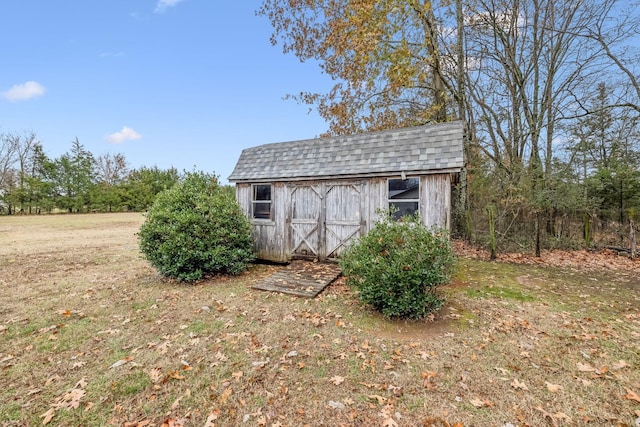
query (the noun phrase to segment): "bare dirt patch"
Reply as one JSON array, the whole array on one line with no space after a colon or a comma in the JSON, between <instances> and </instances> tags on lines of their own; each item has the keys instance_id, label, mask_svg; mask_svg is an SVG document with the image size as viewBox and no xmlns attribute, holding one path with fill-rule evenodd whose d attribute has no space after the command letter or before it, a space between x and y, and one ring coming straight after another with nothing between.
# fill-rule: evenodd
<instances>
[{"instance_id":1,"label":"bare dirt patch","mask_svg":"<svg viewBox=\"0 0 640 427\"><path fill-rule=\"evenodd\" d=\"M640 416L640 311L640 293L637 275L595 268L490 262L462 256L454 284L444 288L449 305L429 323L391 322L359 306L353 294L338 281L313 300L253 290L251 286L280 268L257 264L238 277L215 277L191 286L164 280L140 257L135 234L144 217L134 214L7 218L0 217L0 317L0 425L123 426L434 426L456 425L473 426L633 425Z\"/></svg>"}]
</instances>

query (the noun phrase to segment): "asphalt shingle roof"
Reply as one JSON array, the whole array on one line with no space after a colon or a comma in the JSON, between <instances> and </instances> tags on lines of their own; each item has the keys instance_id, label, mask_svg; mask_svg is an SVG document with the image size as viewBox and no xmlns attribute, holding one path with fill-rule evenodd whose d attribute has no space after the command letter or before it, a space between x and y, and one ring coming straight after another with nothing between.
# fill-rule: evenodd
<instances>
[{"instance_id":1,"label":"asphalt shingle roof","mask_svg":"<svg viewBox=\"0 0 640 427\"><path fill-rule=\"evenodd\" d=\"M233 182L242 181L271 181L309 178L366 176L374 174L379 175L389 173L432 172L440 170L457 171L463 166L463 127L460 121L446 123L352 135L259 145L243 150L229 180Z\"/></svg>"}]
</instances>

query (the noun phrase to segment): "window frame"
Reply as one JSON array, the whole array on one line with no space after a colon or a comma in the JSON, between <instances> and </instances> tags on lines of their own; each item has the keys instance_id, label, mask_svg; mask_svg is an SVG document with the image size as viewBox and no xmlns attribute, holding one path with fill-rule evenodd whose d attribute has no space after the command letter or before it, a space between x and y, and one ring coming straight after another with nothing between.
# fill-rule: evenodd
<instances>
[{"instance_id":1,"label":"window frame","mask_svg":"<svg viewBox=\"0 0 640 427\"><path fill-rule=\"evenodd\" d=\"M412 215L416 213L420 216L420 211L421 201L420 203L421 194L420 189L421 185L421 181L419 176L411 176L405 177L401 176L396 178L387 178L386 186L387 192L387 208L390 212L393 204L397 206L398 203L415 203L416 205L415 211L410 214ZM390 194L390 187L391 181L408 181L411 180L417 180L417 189L418 197L409 199L393 199ZM399 212L397 212L392 215L396 221L400 221L402 217L408 214L397 216Z\"/></svg>"},{"instance_id":2,"label":"window frame","mask_svg":"<svg viewBox=\"0 0 640 427\"><path fill-rule=\"evenodd\" d=\"M273 221L273 185L270 183L256 183L251 185L251 221ZM257 192L258 187L269 187L269 199L261 199L257 198L258 193ZM268 203L269 207L268 212L268 216L256 216L256 213L260 213L262 215L268 211L264 210L256 210L256 205L261 204L267 204Z\"/></svg>"}]
</instances>

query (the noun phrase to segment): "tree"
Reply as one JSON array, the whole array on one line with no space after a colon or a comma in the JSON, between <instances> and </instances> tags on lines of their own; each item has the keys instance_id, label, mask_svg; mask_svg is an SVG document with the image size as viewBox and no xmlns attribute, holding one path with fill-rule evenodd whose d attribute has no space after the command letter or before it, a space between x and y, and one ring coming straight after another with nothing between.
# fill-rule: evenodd
<instances>
[{"instance_id":1,"label":"tree","mask_svg":"<svg viewBox=\"0 0 640 427\"><path fill-rule=\"evenodd\" d=\"M95 183L94 190L92 194L92 204L111 213L114 208L121 208L125 202L125 198L124 185L129 174L129 167L123 154L118 153L114 155L106 154L99 156L95 162Z\"/></svg>"},{"instance_id":2,"label":"tree","mask_svg":"<svg viewBox=\"0 0 640 427\"><path fill-rule=\"evenodd\" d=\"M632 37L638 37L638 5L628 3L628 15L622 14L619 0L578 0L567 3L554 0L486 0L431 1L265 0L259 13L270 20L274 29L272 44L281 43L284 53L292 52L302 60L317 60L322 70L335 80L335 86L326 94L302 93L296 99L314 106L329 123L331 133L347 133L447 120L456 116L467 121L467 159L471 161L470 174L486 171L493 193L486 200L470 199L476 212L483 213L487 205L499 200L511 200L511 212L499 213L505 224L519 223L533 237L536 253L540 253L545 221L548 229L554 214L552 195L558 192L550 186L559 185L554 161L564 125L591 113L584 110L583 100L591 94L601 75L616 68L628 84L617 91L619 98L615 105L632 110L640 103L633 55L620 49ZM618 16L634 16L615 21Z\"/></svg>"},{"instance_id":3,"label":"tree","mask_svg":"<svg viewBox=\"0 0 640 427\"><path fill-rule=\"evenodd\" d=\"M0 134L0 199L4 200L8 209L8 213L11 214L11 201L9 197L7 197L13 187L14 177L14 169L16 158L16 154L17 148L15 139L6 134ZM0 210L4 210L4 206L0 205Z\"/></svg>"},{"instance_id":4,"label":"tree","mask_svg":"<svg viewBox=\"0 0 640 427\"><path fill-rule=\"evenodd\" d=\"M550 203L545 198L546 184L552 172L553 144L561 103L570 96L578 78L594 59L578 34L586 29L593 15L593 10L587 7L591 2L583 0L569 4L552 0L497 1L470 1L470 22L467 35L467 55L476 61L477 66L467 71L469 94L473 102L470 117L477 117L477 140L481 149L504 173L501 180L506 187L524 186L525 208L533 213L534 237L536 255L540 254L542 213L549 208Z\"/></svg>"},{"instance_id":5,"label":"tree","mask_svg":"<svg viewBox=\"0 0 640 427\"><path fill-rule=\"evenodd\" d=\"M640 25L640 17L637 2L621 2L612 0L602 2L600 11L595 22L589 29L585 37L595 42L606 56L609 66L607 70L610 77L610 81L615 82L618 89L616 98L611 105L632 109L636 114L640 114L640 83L639 74L640 54L637 48L637 43ZM631 46L636 45L636 50Z\"/></svg>"},{"instance_id":6,"label":"tree","mask_svg":"<svg viewBox=\"0 0 640 427\"><path fill-rule=\"evenodd\" d=\"M55 172L55 163L45 154L41 142L34 145L31 158L29 162L30 166L30 172L27 179L29 191L29 213L33 213L32 208L33 206L35 213L40 213L42 209L49 212L54 208L53 195L54 184L53 179Z\"/></svg>"},{"instance_id":7,"label":"tree","mask_svg":"<svg viewBox=\"0 0 640 427\"><path fill-rule=\"evenodd\" d=\"M352 133L360 131L421 124L432 121L445 121L450 107L450 95L457 92L455 74L451 72L451 59L442 57L440 28L432 1L404 0L392 0L381 2L374 0L353 1L345 0L328 1L320 0L265 0L258 13L270 20L274 28L272 44L281 43L285 53L292 52L303 61L311 59L319 61L322 70L337 82L328 94L303 92L296 99L318 107L319 114L330 123L330 132L335 134Z\"/></svg>"},{"instance_id":8,"label":"tree","mask_svg":"<svg viewBox=\"0 0 640 427\"><path fill-rule=\"evenodd\" d=\"M624 222L626 212L632 208L637 209L640 205L640 120L636 114L629 114L629 110L616 105L610 98L616 96L613 90L603 82L598 85L597 93L591 101L585 102L585 106L591 113L577 121L572 128L573 136L570 148L575 167L581 172L583 178L585 193L604 218L617 219L620 223Z\"/></svg>"},{"instance_id":9,"label":"tree","mask_svg":"<svg viewBox=\"0 0 640 427\"><path fill-rule=\"evenodd\" d=\"M33 149L38 142L35 133L31 132L20 133L16 132L4 135L3 140L3 150L6 154L3 163L4 198L9 204L20 208L20 212L25 212L25 208L28 201L28 192L27 181L29 170L29 166L28 162L31 157ZM8 211L11 213L11 206Z\"/></svg>"},{"instance_id":10,"label":"tree","mask_svg":"<svg viewBox=\"0 0 640 427\"><path fill-rule=\"evenodd\" d=\"M149 208L154 202L157 195L161 192L169 189L179 182L180 176L176 168L171 168L163 170L156 166L150 167L143 166L130 172L124 187L125 191L125 202L129 209L139 211L143 211Z\"/></svg>"},{"instance_id":11,"label":"tree","mask_svg":"<svg viewBox=\"0 0 640 427\"><path fill-rule=\"evenodd\" d=\"M90 200L90 196L94 182L94 158L92 153L86 150L76 137L72 144L70 151L62 155L55 161L56 165L56 171L54 179L57 198L57 206L66 210L70 213L83 211L89 206Z\"/></svg>"}]
</instances>

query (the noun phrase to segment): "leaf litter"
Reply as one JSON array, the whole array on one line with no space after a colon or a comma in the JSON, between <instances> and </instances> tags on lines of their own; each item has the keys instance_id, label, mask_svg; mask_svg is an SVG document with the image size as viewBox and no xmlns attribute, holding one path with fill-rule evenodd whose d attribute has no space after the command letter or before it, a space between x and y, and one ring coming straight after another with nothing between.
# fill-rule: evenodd
<instances>
[{"instance_id":1,"label":"leaf litter","mask_svg":"<svg viewBox=\"0 0 640 427\"><path fill-rule=\"evenodd\" d=\"M53 423L63 410L68 424L82 425L86 413L106 424L134 426L227 425L399 425L451 426L488 425L633 425L638 416L640 314L638 288L625 272L618 277L614 267L599 275L595 268L559 270L536 263L489 263L463 257L462 272L455 285L445 289L449 302L445 310L425 322L388 321L358 306L354 295L339 281L313 301L249 290L252 283L272 273L277 267L258 264L240 278L220 278L187 287L162 281L139 257L135 249L133 220L120 231L110 221L108 227L117 237L101 233L94 223L81 232L100 235L103 241L76 238L93 244L48 256L59 243L46 240L49 222L33 229L43 240L36 255L17 245L13 269L22 264L28 268L29 287L18 288L15 295L3 295L0 303L13 307L12 319L1 319L0 341L12 352L3 354L0 399L20 409L12 414L8 426ZM481 299L466 290L486 290ZM519 292L494 292L515 287Z\"/></svg>"}]
</instances>

